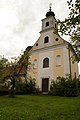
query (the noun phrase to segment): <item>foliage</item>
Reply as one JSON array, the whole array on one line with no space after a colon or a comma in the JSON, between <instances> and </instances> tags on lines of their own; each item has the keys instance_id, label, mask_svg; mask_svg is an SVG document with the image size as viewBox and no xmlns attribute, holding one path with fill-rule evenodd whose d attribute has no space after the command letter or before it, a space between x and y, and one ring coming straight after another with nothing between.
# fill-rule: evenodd
<instances>
[{"instance_id":1,"label":"foliage","mask_svg":"<svg viewBox=\"0 0 80 120\"><path fill-rule=\"evenodd\" d=\"M1 58L0 61L0 84L2 81L1 77L2 79L2 76L3 70L6 65L6 63L9 61L5 58Z\"/></svg>"},{"instance_id":2,"label":"foliage","mask_svg":"<svg viewBox=\"0 0 80 120\"><path fill-rule=\"evenodd\" d=\"M18 79L23 76L23 77L27 76L28 66L30 65L29 58L30 54L29 53L30 48L28 46L27 48L23 53L21 56L22 57L14 58L13 59L13 60L9 62L9 61L6 62L6 59L2 58L1 61L2 64L0 64L1 67L0 70L1 75L0 73L0 78L4 83L7 79L7 81L10 80L11 82L10 87L9 85L10 92L10 96L13 97L14 97L15 93L15 84ZM4 59L5 61L3 61Z\"/></svg>"},{"instance_id":3,"label":"foliage","mask_svg":"<svg viewBox=\"0 0 80 120\"><path fill-rule=\"evenodd\" d=\"M55 95L64 96L64 92L65 84L65 78L61 77L58 77L56 81L53 80L50 87L50 94Z\"/></svg>"},{"instance_id":4,"label":"foliage","mask_svg":"<svg viewBox=\"0 0 80 120\"><path fill-rule=\"evenodd\" d=\"M2 78L3 70L6 65L6 63L9 61L5 58L2 58L1 56L0 63L0 96L3 95L9 94L8 87L6 84L6 81L5 84Z\"/></svg>"},{"instance_id":5,"label":"foliage","mask_svg":"<svg viewBox=\"0 0 80 120\"><path fill-rule=\"evenodd\" d=\"M33 80L29 80L31 81L23 82L17 81L16 86L16 90L15 88L16 94L31 94L35 93L35 88L36 90L35 86L35 82Z\"/></svg>"},{"instance_id":6,"label":"foliage","mask_svg":"<svg viewBox=\"0 0 80 120\"><path fill-rule=\"evenodd\" d=\"M79 94L80 96L80 79L78 82L78 86Z\"/></svg>"},{"instance_id":7,"label":"foliage","mask_svg":"<svg viewBox=\"0 0 80 120\"><path fill-rule=\"evenodd\" d=\"M77 56L77 60L79 63L80 59L80 0L75 0L75 4L73 1L74 0L71 0L67 1L69 8L70 12L68 18L64 18L66 19L64 21L60 21L59 19L60 30L58 31L62 33L63 36L63 34L68 35L70 36L73 47Z\"/></svg>"},{"instance_id":8,"label":"foliage","mask_svg":"<svg viewBox=\"0 0 80 120\"><path fill-rule=\"evenodd\" d=\"M79 92L80 88L80 83L79 79L73 78L70 76L65 77L67 78L61 77L57 77L57 80L56 81L52 81L50 88L50 94L54 95L65 96L70 96L71 97L78 96L80 91Z\"/></svg>"},{"instance_id":9,"label":"foliage","mask_svg":"<svg viewBox=\"0 0 80 120\"><path fill-rule=\"evenodd\" d=\"M35 94L37 95L41 95L42 93L42 92L38 86L35 90Z\"/></svg>"},{"instance_id":10,"label":"foliage","mask_svg":"<svg viewBox=\"0 0 80 120\"><path fill-rule=\"evenodd\" d=\"M0 96L4 95L8 95L9 94L8 87L7 88L6 84L0 84Z\"/></svg>"}]
</instances>

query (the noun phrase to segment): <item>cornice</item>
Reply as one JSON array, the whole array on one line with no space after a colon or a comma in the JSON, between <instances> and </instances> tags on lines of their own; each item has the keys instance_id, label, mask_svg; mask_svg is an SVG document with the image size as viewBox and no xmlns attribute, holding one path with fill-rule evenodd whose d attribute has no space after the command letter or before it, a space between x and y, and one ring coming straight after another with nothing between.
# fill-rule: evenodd
<instances>
[{"instance_id":1,"label":"cornice","mask_svg":"<svg viewBox=\"0 0 80 120\"><path fill-rule=\"evenodd\" d=\"M42 48L37 49L35 50L31 50L31 53L39 52L40 51L49 50L55 48L57 48L68 45L68 43L63 43L55 45L54 45Z\"/></svg>"}]
</instances>

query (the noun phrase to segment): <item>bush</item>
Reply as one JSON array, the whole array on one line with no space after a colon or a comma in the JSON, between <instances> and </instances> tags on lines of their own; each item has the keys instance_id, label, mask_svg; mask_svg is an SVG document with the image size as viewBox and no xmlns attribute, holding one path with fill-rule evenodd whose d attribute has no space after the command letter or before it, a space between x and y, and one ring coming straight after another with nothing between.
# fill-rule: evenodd
<instances>
[{"instance_id":1,"label":"bush","mask_svg":"<svg viewBox=\"0 0 80 120\"><path fill-rule=\"evenodd\" d=\"M80 96L80 80L78 80L78 90Z\"/></svg>"},{"instance_id":2,"label":"bush","mask_svg":"<svg viewBox=\"0 0 80 120\"><path fill-rule=\"evenodd\" d=\"M29 81L28 81L25 83L21 82L17 82L16 84L16 88L15 93L18 94L31 94L35 93L35 82L31 80Z\"/></svg>"},{"instance_id":3,"label":"bush","mask_svg":"<svg viewBox=\"0 0 80 120\"><path fill-rule=\"evenodd\" d=\"M52 81L50 88L50 94L55 95L64 96L65 83L65 78L61 77L57 77L57 80L56 81Z\"/></svg>"},{"instance_id":4,"label":"bush","mask_svg":"<svg viewBox=\"0 0 80 120\"><path fill-rule=\"evenodd\" d=\"M65 96L70 96L75 97L73 96L78 96L78 81L74 79L72 80L70 80L66 81L64 92Z\"/></svg>"},{"instance_id":5,"label":"bush","mask_svg":"<svg viewBox=\"0 0 80 120\"><path fill-rule=\"evenodd\" d=\"M0 96L4 95L8 95L9 93L8 87L4 85L0 85Z\"/></svg>"},{"instance_id":6,"label":"bush","mask_svg":"<svg viewBox=\"0 0 80 120\"><path fill-rule=\"evenodd\" d=\"M0 96L7 95L9 94L9 91L5 89L1 89L3 90L0 90Z\"/></svg>"},{"instance_id":7,"label":"bush","mask_svg":"<svg viewBox=\"0 0 80 120\"><path fill-rule=\"evenodd\" d=\"M38 95L39 95L43 92L41 92L39 87L35 88L35 94Z\"/></svg>"},{"instance_id":8,"label":"bush","mask_svg":"<svg viewBox=\"0 0 80 120\"><path fill-rule=\"evenodd\" d=\"M50 92L48 92L52 95L64 96L75 97L73 96L78 96L80 92L80 81L78 79L70 77L71 76L66 76L65 78L63 77L59 77L55 80L57 81L52 81L50 88Z\"/></svg>"}]
</instances>

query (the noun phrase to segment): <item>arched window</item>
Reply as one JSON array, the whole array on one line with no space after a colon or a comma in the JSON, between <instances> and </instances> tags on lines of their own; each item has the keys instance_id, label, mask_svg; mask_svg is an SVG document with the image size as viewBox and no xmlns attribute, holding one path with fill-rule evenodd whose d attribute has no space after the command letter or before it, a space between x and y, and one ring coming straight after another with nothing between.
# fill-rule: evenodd
<instances>
[{"instance_id":1,"label":"arched window","mask_svg":"<svg viewBox=\"0 0 80 120\"><path fill-rule=\"evenodd\" d=\"M46 27L49 26L49 22L46 22Z\"/></svg>"},{"instance_id":2,"label":"arched window","mask_svg":"<svg viewBox=\"0 0 80 120\"><path fill-rule=\"evenodd\" d=\"M44 43L48 43L49 41L49 37L47 35L44 39Z\"/></svg>"},{"instance_id":3,"label":"arched window","mask_svg":"<svg viewBox=\"0 0 80 120\"><path fill-rule=\"evenodd\" d=\"M61 57L62 56L58 55L56 57L56 65L61 65Z\"/></svg>"},{"instance_id":4,"label":"arched window","mask_svg":"<svg viewBox=\"0 0 80 120\"><path fill-rule=\"evenodd\" d=\"M43 68L45 68L49 67L49 58L44 58L43 63Z\"/></svg>"},{"instance_id":5,"label":"arched window","mask_svg":"<svg viewBox=\"0 0 80 120\"><path fill-rule=\"evenodd\" d=\"M33 68L36 69L37 67L37 59L35 59L33 64Z\"/></svg>"}]
</instances>

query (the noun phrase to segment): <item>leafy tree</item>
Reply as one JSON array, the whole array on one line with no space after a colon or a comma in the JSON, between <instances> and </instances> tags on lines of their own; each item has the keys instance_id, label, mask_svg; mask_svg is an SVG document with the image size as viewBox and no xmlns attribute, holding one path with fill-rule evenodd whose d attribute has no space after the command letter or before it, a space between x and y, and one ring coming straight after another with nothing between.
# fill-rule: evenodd
<instances>
[{"instance_id":1,"label":"leafy tree","mask_svg":"<svg viewBox=\"0 0 80 120\"><path fill-rule=\"evenodd\" d=\"M5 58L1 57L0 60L0 95L1 95L5 94L3 95L8 94L8 87L6 83L7 82L3 83L2 75L3 73L3 68L5 67L8 60Z\"/></svg>"},{"instance_id":2,"label":"leafy tree","mask_svg":"<svg viewBox=\"0 0 80 120\"><path fill-rule=\"evenodd\" d=\"M2 64L4 65L1 70L1 76L0 76L2 80L2 81L9 80L11 81L10 92L10 97L14 97L15 93L15 85L18 78L24 76L24 78L27 74L29 64L30 66L29 58L30 54L29 53L29 49L30 51L29 46L23 53L21 56L22 57L17 58L13 58L13 61L9 62L7 60L6 64Z\"/></svg>"},{"instance_id":3,"label":"leafy tree","mask_svg":"<svg viewBox=\"0 0 80 120\"><path fill-rule=\"evenodd\" d=\"M6 58L2 57L1 56L0 63L0 82L2 82L2 78L1 80L2 77L3 69L6 65L6 64L8 61Z\"/></svg>"},{"instance_id":4,"label":"leafy tree","mask_svg":"<svg viewBox=\"0 0 80 120\"><path fill-rule=\"evenodd\" d=\"M28 77L28 71L30 67L29 67L31 64L29 58L30 60L30 51L32 47L33 46L28 46L21 56L18 62L21 66L22 67L26 70L25 73L25 81L27 81Z\"/></svg>"},{"instance_id":5,"label":"leafy tree","mask_svg":"<svg viewBox=\"0 0 80 120\"><path fill-rule=\"evenodd\" d=\"M72 46L77 56L77 59L76 59L79 63L80 59L80 0L75 0L75 2L72 1L74 0L70 0L68 1L67 1L70 11L68 18L64 18L66 19L63 21L59 21L60 29L59 31L63 34L61 35L65 34L63 35L69 35L70 37L71 42L73 46Z\"/></svg>"}]
</instances>

